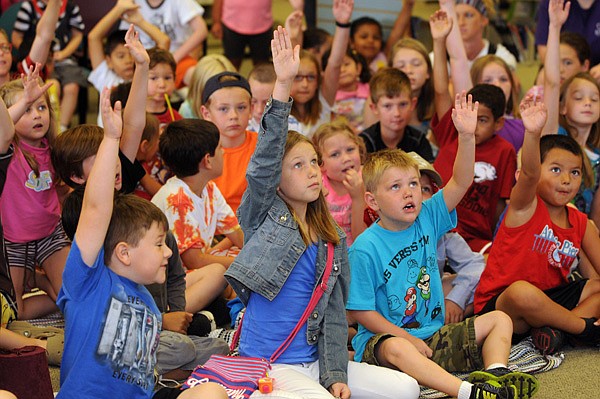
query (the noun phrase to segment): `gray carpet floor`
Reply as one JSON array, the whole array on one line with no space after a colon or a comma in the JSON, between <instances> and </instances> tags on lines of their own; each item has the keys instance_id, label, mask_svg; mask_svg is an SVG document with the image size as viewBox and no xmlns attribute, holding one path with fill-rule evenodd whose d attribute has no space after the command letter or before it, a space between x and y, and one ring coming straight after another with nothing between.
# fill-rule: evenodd
<instances>
[{"instance_id":1,"label":"gray carpet floor","mask_svg":"<svg viewBox=\"0 0 600 399\"><path fill-rule=\"evenodd\" d=\"M565 360L558 368L548 372L542 373L536 375L540 382L540 390L535 397L537 399L587 399L600 398L600 351L596 348L583 348L572 349L570 348L565 351ZM56 392L59 387L59 368L51 366L50 371L53 387Z\"/></svg>"}]
</instances>

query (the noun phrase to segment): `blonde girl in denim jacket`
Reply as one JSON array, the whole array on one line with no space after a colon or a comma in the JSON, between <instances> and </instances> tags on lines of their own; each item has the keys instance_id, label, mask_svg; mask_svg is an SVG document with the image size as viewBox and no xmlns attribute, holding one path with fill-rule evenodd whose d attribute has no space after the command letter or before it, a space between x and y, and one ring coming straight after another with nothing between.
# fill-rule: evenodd
<instances>
[{"instance_id":1,"label":"blonde girl in denim jacket","mask_svg":"<svg viewBox=\"0 0 600 399\"><path fill-rule=\"evenodd\" d=\"M349 266L344 233L338 228L328 211L322 192L322 183L318 155L312 143L297 132L287 132L287 119L291 108L290 89L299 65L299 47L293 49L287 32L279 26L272 41L273 61L277 77L272 99L268 103L262 118L258 144L247 170L248 187L238 210L239 220L245 235L245 246L226 273L226 277L242 301L247 306L240 339L240 355L268 359L296 325L325 269L327 246L334 245L334 261L326 290L305 324L289 346L275 362L269 375L275 379L275 391L267 396L271 398L349 398L352 392L352 398L418 398L419 389L415 380L400 372L360 363L348 362L345 304L348 294ZM257 390L252 398L263 396Z\"/></svg>"}]
</instances>

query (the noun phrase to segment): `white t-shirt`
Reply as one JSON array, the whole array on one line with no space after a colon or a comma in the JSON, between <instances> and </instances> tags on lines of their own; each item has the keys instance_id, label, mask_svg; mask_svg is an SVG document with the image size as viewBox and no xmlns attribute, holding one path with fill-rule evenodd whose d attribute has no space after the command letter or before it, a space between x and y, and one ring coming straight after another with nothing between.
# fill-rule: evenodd
<instances>
[{"instance_id":1,"label":"white t-shirt","mask_svg":"<svg viewBox=\"0 0 600 399\"><path fill-rule=\"evenodd\" d=\"M506 62L512 71L515 71L517 66L517 61L515 57L506 47L501 44L496 44L496 51L493 55L497 56ZM480 52L473 60L469 60L468 62L469 72L475 60L484 56L488 55L489 49L490 44L488 40L484 39L484 46ZM434 61L434 55L432 51L429 55L432 65ZM450 75L450 65L448 61L448 72Z\"/></svg>"},{"instance_id":2,"label":"white t-shirt","mask_svg":"<svg viewBox=\"0 0 600 399\"><path fill-rule=\"evenodd\" d=\"M319 89L318 95L319 100L321 104L321 112L317 121L313 124L300 122L300 128L298 132L310 138L312 137L317 128L323 124L331 122L332 107L331 107L323 96Z\"/></svg>"},{"instance_id":3,"label":"white t-shirt","mask_svg":"<svg viewBox=\"0 0 600 399\"><path fill-rule=\"evenodd\" d=\"M136 0L135 2L140 6L139 11L146 20L157 27L171 39L170 51L174 52L183 44L192 33L192 29L187 25L191 20L197 16L203 16L205 9L194 0L164 0L162 4L157 7L151 7L146 0ZM144 32L140 30L140 39L145 48L150 48L155 46L155 42ZM128 29L129 24L122 20L120 29Z\"/></svg>"},{"instance_id":4,"label":"white t-shirt","mask_svg":"<svg viewBox=\"0 0 600 399\"><path fill-rule=\"evenodd\" d=\"M113 70L109 68L105 60L104 60L88 75L88 80L100 94L105 87L112 88L124 82L124 80L117 75ZM100 104L99 105L98 115L97 122L98 126L102 127Z\"/></svg>"}]
</instances>

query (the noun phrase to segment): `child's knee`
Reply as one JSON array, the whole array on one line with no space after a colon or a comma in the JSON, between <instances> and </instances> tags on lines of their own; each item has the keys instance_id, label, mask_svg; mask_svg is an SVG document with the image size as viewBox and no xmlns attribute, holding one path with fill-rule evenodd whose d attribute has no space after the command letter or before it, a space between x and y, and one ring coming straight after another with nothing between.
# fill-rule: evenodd
<instances>
[{"instance_id":1,"label":"child's knee","mask_svg":"<svg viewBox=\"0 0 600 399\"><path fill-rule=\"evenodd\" d=\"M391 337L381 343L376 354L378 361L381 360L380 364L390 363L398 367L403 361L415 348L408 340L400 337Z\"/></svg>"},{"instance_id":2,"label":"child's knee","mask_svg":"<svg viewBox=\"0 0 600 399\"><path fill-rule=\"evenodd\" d=\"M540 294L544 293L528 282L521 280L513 283L502 293L499 299L501 298L503 302L510 302L512 307L528 307L526 308L534 307L538 303Z\"/></svg>"}]
</instances>

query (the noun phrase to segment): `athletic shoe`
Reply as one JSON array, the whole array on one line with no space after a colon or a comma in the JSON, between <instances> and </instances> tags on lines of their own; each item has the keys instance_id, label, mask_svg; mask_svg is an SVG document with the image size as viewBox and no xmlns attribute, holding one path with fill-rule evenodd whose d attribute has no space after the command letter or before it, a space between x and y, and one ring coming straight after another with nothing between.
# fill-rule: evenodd
<instances>
[{"instance_id":1,"label":"athletic shoe","mask_svg":"<svg viewBox=\"0 0 600 399\"><path fill-rule=\"evenodd\" d=\"M564 341L564 333L560 330L556 329L547 326L531 329L531 334L533 345L544 355L550 355L558 351L562 348Z\"/></svg>"},{"instance_id":2,"label":"athletic shoe","mask_svg":"<svg viewBox=\"0 0 600 399\"><path fill-rule=\"evenodd\" d=\"M516 389L513 385L509 387L501 386L496 382L490 381L483 383L479 384L475 384L472 386L471 393L468 399L512 399L516 398Z\"/></svg>"},{"instance_id":3,"label":"athletic shoe","mask_svg":"<svg viewBox=\"0 0 600 399\"><path fill-rule=\"evenodd\" d=\"M529 374L518 371L512 371L509 369L504 367L494 368L494 369L473 372L468 376L468 381L474 384L488 382L495 382L500 385L506 387L515 387L516 392L514 397L518 399L528 399L535 395L539 389L538 379Z\"/></svg>"}]
</instances>

